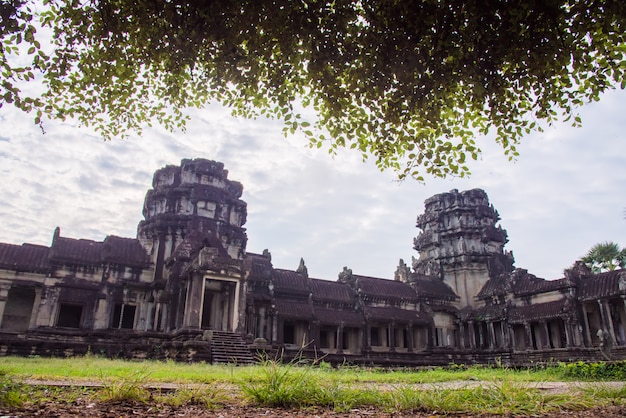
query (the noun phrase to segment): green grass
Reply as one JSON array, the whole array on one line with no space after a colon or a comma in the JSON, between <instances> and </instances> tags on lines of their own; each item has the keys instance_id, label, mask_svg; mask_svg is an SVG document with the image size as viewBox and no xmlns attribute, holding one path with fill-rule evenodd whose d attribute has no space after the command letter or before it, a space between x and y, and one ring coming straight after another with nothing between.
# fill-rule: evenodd
<instances>
[{"instance_id":1,"label":"green grass","mask_svg":"<svg viewBox=\"0 0 626 418\"><path fill-rule=\"evenodd\" d=\"M117 402L158 403L176 406L194 404L209 408L217 408L228 403L244 403L268 407L285 407L296 408L323 407L346 413L355 408L370 407L389 412L420 411L431 413L460 413L524 415L535 415L557 410L576 410L598 406L626 404L626 388L599 383L562 393L555 393L530 388L529 383L537 382L583 380L619 380L626 366L618 363L609 365L559 364L552 367L518 370L504 368L457 366L424 370L397 369L393 370L374 367L332 367L324 363L313 364L300 361L285 364L269 358L257 365L236 367L227 365L189 364L171 362L112 360L89 355L67 359L0 357L0 406L9 407L29 402L45 402L53 398L71 399L82 395L77 389L39 389L19 383L25 379L44 380L71 380L77 383L97 381L103 384L100 388L82 391L98 402ZM177 389L168 392L151 388L166 383L177 383ZM445 384L452 381L456 382L453 388ZM415 386L424 383L428 386Z\"/></svg>"}]
</instances>

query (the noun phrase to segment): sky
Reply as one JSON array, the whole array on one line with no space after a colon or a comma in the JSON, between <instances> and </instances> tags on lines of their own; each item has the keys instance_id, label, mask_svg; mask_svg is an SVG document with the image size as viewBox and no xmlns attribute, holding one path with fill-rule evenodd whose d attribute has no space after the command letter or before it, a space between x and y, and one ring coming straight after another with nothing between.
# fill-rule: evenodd
<instances>
[{"instance_id":1,"label":"sky","mask_svg":"<svg viewBox=\"0 0 626 418\"><path fill-rule=\"evenodd\" d=\"M423 212L423 201L432 195L458 189L484 188L501 217L500 226L508 231L509 241L505 248L513 252L517 266L545 279L556 279L596 243L610 240L626 247L626 91L615 91L605 94L600 101L581 107L582 129L560 123L524 138L517 161L510 162L489 138L478 138L484 154L470 166L473 175L467 179L426 179L425 185L413 180L397 181L394 172L380 172L371 161L363 163L359 154L346 151L332 158L324 149L310 149L302 136L283 137L280 122L261 119L254 120L236 119L218 104L191 112L187 131L170 133L158 127L146 129L141 137L104 142L91 130L71 122L46 121L44 135L31 116L5 105L0 111L0 242L50 245L54 229L59 226L63 237L103 240L108 234L135 238L146 191L150 188L154 171L166 165L179 165L182 158L205 158L223 162L230 178L244 184L243 200L248 204L247 228L249 253L269 249L275 268L296 269L302 256L312 277L334 280L345 265L358 274L391 279L401 257L408 263L418 253L412 248L414 239L420 232L415 226L416 217Z\"/></svg>"}]
</instances>

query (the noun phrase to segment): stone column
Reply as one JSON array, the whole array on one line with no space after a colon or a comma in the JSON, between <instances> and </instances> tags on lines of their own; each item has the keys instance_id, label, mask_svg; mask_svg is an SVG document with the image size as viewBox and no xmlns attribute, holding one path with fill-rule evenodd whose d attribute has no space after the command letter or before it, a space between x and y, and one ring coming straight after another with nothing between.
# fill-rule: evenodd
<instances>
[{"instance_id":1,"label":"stone column","mask_svg":"<svg viewBox=\"0 0 626 418\"><path fill-rule=\"evenodd\" d=\"M388 343L389 351L391 352L395 352L395 331L394 324L392 323L388 325Z\"/></svg>"},{"instance_id":2,"label":"stone column","mask_svg":"<svg viewBox=\"0 0 626 418\"><path fill-rule=\"evenodd\" d=\"M37 326L48 327L54 327L59 307L59 303L58 302L60 294L60 288L56 286L52 287L46 287L43 291L39 308L39 314L37 318Z\"/></svg>"},{"instance_id":3,"label":"stone column","mask_svg":"<svg viewBox=\"0 0 626 418\"><path fill-rule=\"evenodd\" d=\"M548 327L547 321L541 321L541 322L543 333L542 349L549 349L551 348L550 339L550 333Z\"/></svg>"},{"instance_id":4,"label":"stone column","mask_svg":"<svg viewBox=\"0 0 626 418\"><path fill-rule=\"evenodd\" d=\"M343 343L343 339L344 327L342 323L337 329L336 346L337 346L336 353L339 354L343 354L343 348L344 350Z\"/></svg>"},{"instance_id":5,"label":"stone column","mask_svg":"<svg viewBox=\"0 0 626 418\"><path fill-rule=\"evenodd\" d=\"M588 320L587 313L585 307L585 302L582 302L582 308L583 318L585 330L586 344L583 344L588 347L594 346L593 345L593 341L591 335L590 326Z\"/></svg>"},{"instance_id":6,"label":"stone column","mask_svg":"<svg viewBox=\"0 0 626 418\"><path fill-rule=\"evenodd\" d=\"M622 321L620 321L622 329L620 334L622 335L626 334L626 323L625 323ZM624 306L623 312L626 316L626 297L622 296L622 298ZM624 341L624 344L626 344L626 341Z\"/></svg>"},{"instance_id":7,"label":"stone column","mask_svg":"<svg viewBox=\"0 0 626 418\"><path fill-rule=\"evenodd\" d=\"M609 328L608 324L607 315L604 308L604 303L599 299L598 298L597 302L601 316L601 327L603 331L607 331ZM611 336L612 341L614 341L613 337Z\"/></svg>"},{"instance_id":8,"label":"stone column","mask_svg":"<svg viewBox=\"0 0 626 418\"><path fill-rule=\"evenodd\" d=\"M36 326L39 308L41 302L42 292L43 291L41 287L37 287L35 290L35 296L30 319L29 326L29 330ZM0 311L0 325L1 323L1 319L3 314Z\"/></svg>"},{"instance_id":9,"label":"stone column","mask_svg":"<svg viewBox=\"0 0 626 418\"><path fill-rule=\"evenodd\" d=\"M267 338L265 339L271 340L271 329L268 325L268 319L265 306L261 306L258 310L258 326L257 335L262 338Z\"/></svg>"},{"instance_id":10,"label":"stone column","mask_svg":"<svg viewBox=\"0 0 626 418\"><path fill-rule=\"evenodd\" d=\"M479 336L479 346L481 349L485 347L485 341L484 328L481 322L478 326Z\"/></svg>"},{"instance_id":11,"label":"stone column","mask_svg":"<svg viewBox=\"0 0 626 418\"><path fill-rule=\"evenodd\" d=\"M9 284L1 284L0 287L0 328L2 325L2 321L5 308L8 297L8 293L10 289L11 285Z\"/></svg>"},{"instance_id":12,"label":"stone column","mask_svg":"<svg viewBox=\"0 0 626 418\"><path fill-rule=\"evenodd\" d=\"M314 347L320 348L320 326L319 321L314 321L316 322L311 322L309 328L310 335L309 336L311 341L310 344Z\"/></svg>"},{"instance_id":13,"label":"stone column","mask_svg":"<svg viewBox=\"0 0 626 418\"><path fill-rule=\"evenodd\" d=\"M534 349L532 342L532 332L530 324L526 321L525 320L524 325L526 337L526 342L525 340L527 350L531 350Z\"/></svg>"},{"instance_id":14,"label":"stone column","mask_svg":"<svg viewBox=\"0 0 626 418\"><path fill-rule=\"evenodd\" d=\"M515 344L515 335L512 324L508 324L506 325L507 331L507 335L506 346L510 349L514 350L516 349Z\"/></svg>"},{"instance_id":15,"label":"stone column","mask_svg":"<svg viewBox=\"0 0 626 418\"><path fill-rule=\"evenodd\" d=\"M502 338L501 341L502 341L501 348L507 348L509 345L508 341L508 337L509 337L507 333L508 329L505 325L504 320L500 320L500 333Z\"/></svg>"},{"instance_id":16,"label":"stone column","mask_svg":"<svg viewBox=\"0 0 626 418\"><path fill-rule=\"evenodd\" d=\"M202 274L197 273L193 273L190 279L188 288L184 314L184 318L183 327L186 327L194 329L199 329L201 324L202 306L204 295L204 282L205 280Z\"/></svg>"},{"instance_id":17,"label":"stone column","mask_svg":"<svg viewBox=\"0 0 626 418\"><path fill-rule=\"evenodd\" d=\"M278 320L277 316L275 312L274 311L271 315L270 322L271 329L270 342L277 342L278 340Z\"/></svg>"},{"instance_id":18,"label":"stone column","mask_svg":"<svg viewBox=\"0 0 626 418\"><path fill-rule=\"evenodd\" d=\"M617 340L615 331L613 321L611 310L608 301L604 301L603 304L606 314L608 324L608 328L611 338L613 344L617 346Z\"/></svg>"},{"instance_id":19,"label":"stone column","mask_svg":"<svg viewBox=\"0 0 626 418\"><path fill-rule=\"evenodd\" d=\"M156 299L154 304L154 308L152 322L150 330L155 331L161 331L162 323L163 322L158 320L160 320L161 310L161 303Z\"/></svg>"},{"instance_id":20,"label":"stone column","mask_svg":"<svg viewBox=\"0 0 626 418\"><path fill-rule=\"evenodd\" d=\"M466 348L465 339L465 326L463 322L459 322L459 342L460 348L464 349Z\"/></svg>"},{"instance_id":21,"label":"stone column","mask_svg":"<svg viewBox=\"0 0 626 418\"><path fill-rule=\"evenodd\" d=\"M488 345L490 349L493 349L495 345L495 328L492 321L488 321L490 322L487 322L488 336Z\"/></svg>"},{"instance_id":22,"label":"stone column","mask_svg":"<svg viewBox=\"0 0 626 418\"><path fill-rule=\"evenodd\" d=\"M572 326L569 320L561 320L564 325L565 332L566 338L566 348L570 348L572 345Z\"/></svg>"},{"instance_id":23,"label":"stone column","mask_svg":"<svg viewBox=\"0 0 626 418\"><path fill-rule=\"evenodd\" d=\"M427 348L430 349L434 347L435 330L434 326L428 326L430 327L426 327L427 333Z\"/></svg>"},{"instance_id":24,"label":"stone column","mask_svg":"<svg viewBox=\"0 0 626 418\"><path fill-rule=\"evenodd\" d=\"M371 324L367 323L365 327L365 331L363 334L363 350L367 351L371 350Z\"/></svg>"},{"instance_id":25,"label":"stone column","mask_svg":"<svg viewBox=\"0 0 626 418\"><path fill-rule=\"evenodd\" d=\"M409 325L408 325L406 329L407 341L407 351L409 352L413 352L414 350L414 330L413 326Z\"/></svg>"},{"instance_id":26,"label":"stone column","mask_svg":"<svg viewBox=\"0 0 626 418\"><path fill-rule=\"evenodd\" d=\"M240 313L239 308L241 304L245 303L245 300L241 301L240 299L243 294L241 292L241 284L240 280L235 281L234 298L234 302L232 310L232 331L240 331L239 315Z\"/></svg>"},{"instance_id":27,"label":"stone column","mask_svg":"<svg viewBox=\"0 0 626 418\"><path fill-rule=\"evenodd\" d=\"M476 334L475 329L475 325L474 321L469 321L469 336L470 348L475 350L476 346L476 337L475 339Z\"/></svg>"}]
</instances>

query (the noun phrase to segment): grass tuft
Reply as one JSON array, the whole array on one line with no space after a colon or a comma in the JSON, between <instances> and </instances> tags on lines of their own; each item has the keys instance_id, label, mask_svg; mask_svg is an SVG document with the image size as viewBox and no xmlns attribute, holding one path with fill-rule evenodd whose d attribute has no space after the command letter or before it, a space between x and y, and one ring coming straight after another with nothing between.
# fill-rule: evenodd
<instances>
[{"instance_id":1,"label":"grass tuft","mask_svg":"<svg viewBox=\"0 0 626 418\"><path fill-rule=\"evenodd\" d=\"M178 407L185 405L199 405L207 409L214 409L225 405L231 399L226 391L220 387L213 387L209 390L195 386L183 386L174 391L160 394L154 395L153 400L158 404L163 404Z\"/></svg>"},{"instance_id":2,"label":"grass tuft","mask_svg":"<svg viewBox=\"0 0 626 418\"><path fill-rule=\"evenodd\" d=\"M266 358L261 360L261 369L254 374L249 376L249 379L240 382L240 387L244 395L258 404L271 407L299 407L315 405L328 406L328 395L333 391L323 385L317 376L312 373L312 367L300 364L300 360L296 359L287 364L283 364L279 359L270 359Z\"/></svg>"},{"instance_id":3,"label":"grass tuft","mask_svg":"<svg viewBox=\"0 0 626 418\"><path fill-rule=\"evenodd\" d=\"M24 389L25 389L24 385L15 382L4 373L6 372L0 371L0 407L19 407L26 401L28 397Z\"/></svg>"},{"instance_id":4,"label":"grass tuft","mask_svg":"<svg viewBox=\"0 0 626 418\"><path fill-rule=\"evenodd\" d=\"M612 386L613 385L599 383L599 384L592 385L582 389L584 396L595 400L596 404L605 402L609 404L618 405L622 406L626 405L626 385Z\"/></svg>"},{"instance_id":5,"label":"grass tuft","mask_svg":"<svg viewBox=\"0 0 626 418\"><path fill-rule=\"evenodd\" d=\"M151 394L145 387L147 377L145 374L137 372L125 378L116 379L106 384L100 389L95 394L96 399L102 402L127 402L125 401L145 403L151 398Z\"/></svg>"}]
</instances>

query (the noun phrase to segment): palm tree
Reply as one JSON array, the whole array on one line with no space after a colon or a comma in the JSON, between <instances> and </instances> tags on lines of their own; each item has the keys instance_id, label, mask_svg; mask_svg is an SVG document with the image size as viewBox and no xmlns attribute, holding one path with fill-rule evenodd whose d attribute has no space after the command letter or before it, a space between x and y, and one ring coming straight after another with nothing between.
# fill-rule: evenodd
<instances>
[{"instance_id":1,"label":"palm tree","mask_svg":"<svg viewBox=\"0 0 626 418\"><path fill-rule=\"evenodd\" d=\"M626 248L621 248L616 242L607 242L596 244L590 249L586 256L581 259L594 273L598 273L606 271L612 271L617 269L626 267Z\"/></svg>"}]
</instances>

